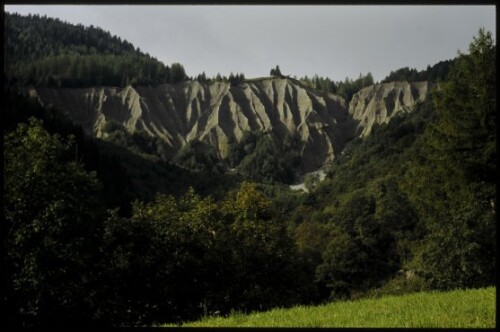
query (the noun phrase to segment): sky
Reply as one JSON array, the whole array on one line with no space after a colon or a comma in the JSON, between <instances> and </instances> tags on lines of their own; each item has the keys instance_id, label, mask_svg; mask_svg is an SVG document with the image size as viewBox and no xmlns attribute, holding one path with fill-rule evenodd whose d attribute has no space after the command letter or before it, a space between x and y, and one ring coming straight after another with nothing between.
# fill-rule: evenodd
<instances>
[{"instance_id":1,"label":"sky","mask_svg":"<svg viewBox=\"0 0 500 332\"><path fill-rule=\"evenodd\" d=\"M383 5L370 6L364 5L349 6L343 5L281 5L273 6L251 5L113 5L108 6L72 5L5 5L5 11L10 13L47 15L70 23L97 26L132 43L136 47L168 65L174 62L181 63L190 77L204 72L210 77L217 74L244 73L247 78L268 76L271 68L279 65L283 74L297 77L319 75L338 81L348 77L354 79L371 71L375 81L380 81L392 71L405 66L421 70L440 61L454 58L459 50L466 53L470 43L481 27L492 32L496 39L496 17L494 5L473 6L469 5L422 6L404 5L397 6Z\"/></svg>"}]
</instances>

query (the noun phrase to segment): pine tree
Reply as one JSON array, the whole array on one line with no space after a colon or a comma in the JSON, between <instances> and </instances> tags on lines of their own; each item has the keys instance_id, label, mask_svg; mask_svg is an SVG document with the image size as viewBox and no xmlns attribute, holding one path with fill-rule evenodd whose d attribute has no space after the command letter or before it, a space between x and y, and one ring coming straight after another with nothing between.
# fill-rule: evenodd
<instances>
[{"instance_id":1,"label":"pine tree","mask_svg":"<svg viewBox=\"0 0 500 332\"><path fill-rule=\"evenodd\" d=\"M282 76L282 74L280 70L279 65L277 65L275 69L275 75L278 76Z\"/></svg>"},{"instance_id":2,"label":"pine tree","mask_svg":"<svg viewBox=\"0 0 500 332\"><path fill-rule=\"evenodd\" d=\"M496 141L495 48L491 34L481 29L470 45L469 54L460 54L457 62L450 73L448 82L440 84L434 94L435 119L428 126L418 143L417 154L413 156L406 177L405 186L410 198L415 205L428 234L416 249L414 262L416 270L429 280L433 287L444 289L459 287L478 287L494 283L495 259L495 204Z\"/></svg>"},{"instance_id":3,"label":"pine tree","mask_svg":"<svg viewBox=\"0 0 500 332\"><path fill-rule=\"evenodd\" d=\"M271 69L270 74L272 76L282 76L279 66L278 64L276 67L276 68Z\"/></svg>"}]
</instances>

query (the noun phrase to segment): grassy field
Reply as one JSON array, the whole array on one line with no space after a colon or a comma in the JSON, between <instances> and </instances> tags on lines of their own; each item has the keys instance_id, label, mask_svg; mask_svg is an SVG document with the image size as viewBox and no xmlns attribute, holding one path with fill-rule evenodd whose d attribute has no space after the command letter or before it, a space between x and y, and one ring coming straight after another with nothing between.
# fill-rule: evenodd
<instances>
[{"instance_id":1,"label":"grassy field","mask_svg":"<svg viewBox=\"0 0 500 332\"><path fill-rule=\"evenodd\" d=\"M372 299L331 303L326 305L310 307L301 306L288 309L277 309L261 313L243 314L234 314L226 318L208 317L199 321L183 324L182 327L414 327L421 328L436 327L459 328L495 328L495 304L496 290L493 286L489 288L443 292L416 293L402 296L394 296Z\"/></svg>"}]
</instances>

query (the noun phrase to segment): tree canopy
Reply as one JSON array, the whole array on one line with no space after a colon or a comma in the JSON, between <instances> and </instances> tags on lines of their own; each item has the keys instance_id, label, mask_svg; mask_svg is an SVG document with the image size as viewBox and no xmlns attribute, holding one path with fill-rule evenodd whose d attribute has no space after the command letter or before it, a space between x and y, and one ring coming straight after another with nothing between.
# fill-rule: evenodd
<instances>
[{"instance_id":1,"label":"tree canopy","mask_svg":"<svg viewBox=\"0 0 500 332\"><path fill-rule=\"evenodd\" d=\"M170 67L135 48L132 44L97 27L85 27L81 25L74 25L55 19L34 15L24 16L6 13L5 18L5 54L6 76L9 82L21 85L29 84L42 86L73 87L104 85L118 86L122 87L133 84L146 85L151 84L176 83L187 79L183 66L178 63L173 63Z\"/></svg>"},{"instance_id":2,"label":"tree canopy","mask_svg":"<svg viewBox=\"0 0 500 332\"><path fill-rule=\"evenodd\" d=\"M419 149L406 176L406 184L411 199L420 213L423 222L429 233L428 237L423 240L418 252L419 259L416 268L429 278L434 287L445 288L479 286L492 283L492 272L495 268L495 236L496 130L496 97L495 90L496 82L495 47L491 34L481 29L470 45L468 54L460 54L450 73L448 81L438 86L434 96L436 115L435 121L429 125L419 141Z\"/></svg>"}]
</instances>

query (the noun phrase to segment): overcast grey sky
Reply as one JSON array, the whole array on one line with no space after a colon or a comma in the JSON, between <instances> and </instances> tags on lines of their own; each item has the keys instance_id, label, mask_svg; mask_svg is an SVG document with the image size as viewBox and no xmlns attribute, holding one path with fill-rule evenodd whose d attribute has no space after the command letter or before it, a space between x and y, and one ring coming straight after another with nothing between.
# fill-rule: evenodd
<instances>
[{"instance_id":1,"label":"overcast grey sky","mask_svg":"<svg viewBox=\"0 0 500 332\"><path fill-rule=\"evenodd\" d=\"M392 70L407 66L421 70L442 60L454 58L459 50L466 52L469 44L480 28L484 27L495 35L495 6L412 6L408 5L398 6L339 6L335 5L305 6L209 5L142 6L134 5L105 6L71 5L5 5L5 11L23 14L36 13L53 17L75 24L98 26L128 41L168 65L174 62L182 62L189 76L194 76L204 71L209 76L241 72L248 78L268 75L271 68L278 64L283 74L302 76L318 74L339 81L346 77L356 78L362 73L371 72L377 82L382 79Z\"/></svg>"}]
</instances>

